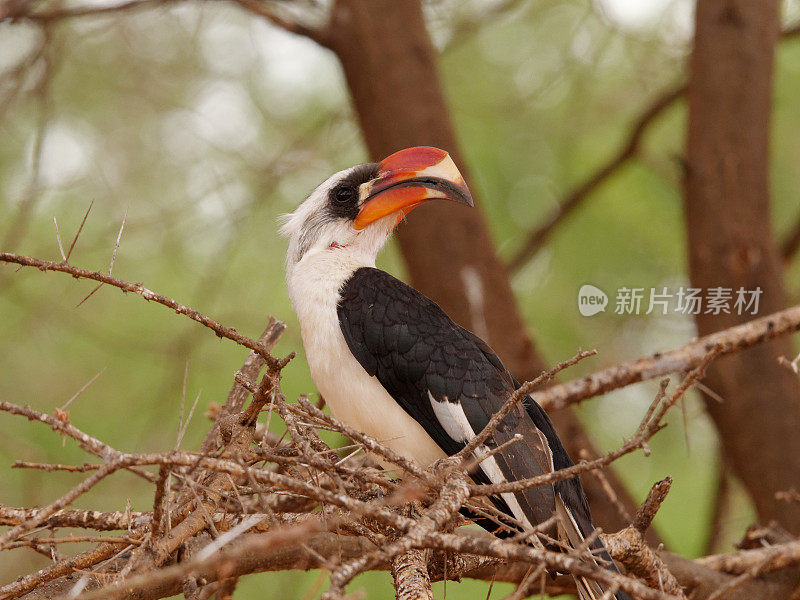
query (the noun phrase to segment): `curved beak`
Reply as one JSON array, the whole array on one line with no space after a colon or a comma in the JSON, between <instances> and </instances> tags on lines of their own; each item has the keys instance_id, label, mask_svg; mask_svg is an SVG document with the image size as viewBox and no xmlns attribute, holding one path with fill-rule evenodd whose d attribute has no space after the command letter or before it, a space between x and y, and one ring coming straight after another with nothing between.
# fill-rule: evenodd
<instances>
[{"instance_id":1,"label":"curved beak","mask_svg":"<svg viewBox=\"0 0 800 600\"><path fill-rule=\"evenodd\" d=\"M360 230L372 223L390 214L398 213L398 220L422 203L438 198L451 200L471 207L474 206L470 192L455 164L447 152L433 147L413 147L396 152L379 163L378 177L360 186L359 191L359 212L354 223L354 228Z\"/></svg>"}]
</instances>

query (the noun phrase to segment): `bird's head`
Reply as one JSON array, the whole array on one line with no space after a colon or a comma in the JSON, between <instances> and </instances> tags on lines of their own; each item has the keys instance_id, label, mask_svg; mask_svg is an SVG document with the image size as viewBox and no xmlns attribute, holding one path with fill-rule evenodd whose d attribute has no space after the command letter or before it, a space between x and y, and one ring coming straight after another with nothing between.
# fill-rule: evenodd
<instances>
[{"instance_id":1,"label":"bird's head","mask_svg":"<svg viewBox=\"0 0 800 600\"><path fill-rule=\"evenodd\" d=\"M461 175L447 152L431 147L415 147L396 152L379 163L367 163L347 169L333 175L316 188L294 213L286 216L281 233L289 239L286 268L291 269L303 259L321 253L344 252L373 262L378 252L401 219L416 207L432 199L443 198L473 207L471 195Z\"/></svg>"}]
</instances>

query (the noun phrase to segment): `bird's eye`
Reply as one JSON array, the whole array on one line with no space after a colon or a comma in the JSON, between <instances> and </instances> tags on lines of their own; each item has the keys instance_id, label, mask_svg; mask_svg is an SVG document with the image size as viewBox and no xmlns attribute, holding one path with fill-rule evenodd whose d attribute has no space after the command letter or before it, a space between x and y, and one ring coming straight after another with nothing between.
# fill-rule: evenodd
<instances>
[{"instance_id":1,"label":"bird's eye","mask_svg":"<svg viewBox=\"0 0 800 600\"><path fill-rule=\"evenodd\" d=\"M342 186L334 190L333 197L334 201L339 204L346 204L353 201L355 197L356 191L354 187L348 186Z\"/></svg>"}]
</instances>

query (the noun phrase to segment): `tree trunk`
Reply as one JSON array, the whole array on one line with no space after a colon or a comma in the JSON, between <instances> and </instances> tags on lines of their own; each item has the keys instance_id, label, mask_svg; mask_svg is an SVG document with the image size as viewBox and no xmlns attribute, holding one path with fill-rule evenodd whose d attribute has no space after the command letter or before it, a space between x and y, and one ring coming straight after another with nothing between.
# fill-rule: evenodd
<instances>
[{"instance_id":1,"label":"tree trunk","mask_svg":"<svg viewBox=\"0 0 800 600\"><path fill-rule=\"evenodd\" d=\"M769 121L775 44L779 34L778 0L698 0L689 92L688 162L685 203L689 245L689 258L692 286L706 290L719 287L731 288L735 301L737 289L762 290L758 314L766 314L785 307L786 300L778 250L770 224L768 178ZM800 532L800 505L776 500L775 492L799 486L800 478L800 379L777 362L778 356L793 356L790 338L783 338L717 361L709 370L704 383L723 400L706 397L706 406L719 431L723 452L753 499L761 522L776 520L795 533ZM700 336L749 320L753 315L737 313L732 300L729 314L704 313L695 316Z\"/></svg>"},{"instance_id":2,"label":"tree trunk","mask_svg":"<svg viewBox=\"0 0 800 600\"><path fill-rule=\"evenodd\" d=\"M427 145L439 147L451 153L468 181L436 70L434 50L428 36L420 3L416 0L336 0L325 36L326 43L340 59L370 155L376 160L405 147ZM545 363L535 350L518 310L506 271L496 254L478 201L475 209L432 203L423 210L412 213L396 233L413 285L435 301L457 322L487 340L518 379L529 379L543 370ZM597 524L607 531L614 531L626 525L593 477L582 480ZM572 456L577 459L581 448L596 453L590 440L573 412L563 409L552 416L563 442ZM608 473L613 485L631 513L634 505L617 478Z\"/></svg>"}]
</instances>

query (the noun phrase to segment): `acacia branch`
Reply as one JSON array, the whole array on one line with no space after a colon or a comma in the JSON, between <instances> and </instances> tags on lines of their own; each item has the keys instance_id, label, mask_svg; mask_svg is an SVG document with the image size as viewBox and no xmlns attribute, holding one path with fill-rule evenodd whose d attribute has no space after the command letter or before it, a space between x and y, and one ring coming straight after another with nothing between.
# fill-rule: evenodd
<instances>
[{"instance_id":1,"label":"acacia branch","mask_svg":"<svg viewBox=\"0 0 800 600\"><path fill-rule=\"evenodd\" d=\"M798 305L703 337L678 348L607 368L590 375L548 388L535 393L535 400L547 411L556 410L601 394L639 382L664 376L673 373L686 371L696 367L704 361L710 349L719 347L719 355L732 354L781 336L791 334L800 330L800 305Z\"/></svg>"},{"instance_id":2,"label":"acacia branch","mask_svg":"<svg viewBox=\"0 0 800 600\"><path fill-rule=\"evenodd\" d=\"M274 25L290 33L307 37L323 47L328 47L329 43L327 32L324 28L314 28L306 25L296 20L290 19L281 15L265 3L257 0L231 0L235 3L250 13L263 17Z\"/></svg>"},{"instance_id":3,"label":"acacia branch","mask_svg":"<svg viewBox=\"0 0 800 600\"><path fill-rule=\"evenodd\" d=\"M672 478L668 477L653 485L648 495L630 525L616 534L604 537L605 545L614 560L624 565L627 571L643 579L652 587L658 587L669 593L685 600L686 596L681 586L662 560L646 543L644 535L669 491L672 483Z\"/></svg>"},{"instance_id":4,"label":"acacia branch","mask_svg":"<svg viewBox=\"0 0 800 600\"><path fill-rule=\"evenodd\" d=\"M388 569L390 556L395 558L423 548L476 557L444 567L434 560L430 579L439 579L445 571L449 577L470 576L524 581L531 564L545 565L550 569L582 575L627 591L639 598L663 599L676 597L646 587L633 580L591 565L577 554L563 554L538 550L534 552L521 541L503 541L492 538L475 539L473 535L447 534L443 530L472 490L465 485L464 473L445 469L448 477L432 490L435 500L422 519L410 519L395 512L390 506L363 501L350 495L360 488L339 479L340 491L325 489L325 484L298 471L298 477L273 472L267 467L246 466L229 459L203 457L187 451L129 456L129 460L138 465L167 465L179 472L181 467L192 467L201 472L230 474L237 482L252 481L267 484L272 493L284 489L314 497L329 505L339 506L338 512L324 511L324 519L313 515L295 520L299 525L271 528L267 534L246 534L230 545L215 548L210 556L127 577L118 584L82 594L88 598L160 598L180 592L186 580L214 582L261 570L281 570L295 568L334 567L337 560L356 561L350 572L356 574L364 564L373 569ZM375 554L375 546L363 537L345 538L332 533L334 529L360 531L345 519L358 519L370 524L374 518L381 528L389 527L400 534L399 542ZM642 427L657 430L662 415L697 374L687 378L671 398L654 407ZM657 503L647 501L637 520L644 528ZM246 528L265 517L244 514L240 527ZM500 567L493 560L522 560L520 568ZM298 468L302 463L323 467L310 456L296 456ZM67 564L59 564L59 573L70 572ZM47 582L46 575L34 574L33 579ZM88 568L88 557L80 557L82 568ZM430 475L432 481L441 472L435 468ZM316 540L325 540L326 546L316 545ZM297 431L302 434L302 425L297 421ZM775 567L794 564L776 562ZM249 423L247 412L241 418ZM98 587L96 583L90 583L90 589ZM56 596L52 592L40 598ZM491 573L499 567L499 575Z\"/></svg>"},{"instance_id":5,"label":"acacia branch","mask_svg":"<svg viewBox=\"0 0 800 600\"><path fill-rule=\"evenodd\" d=\"M508 414L513 410L516 405L535 389L550 380L563 370L576 364L583 359L596 354L596 350L580 351L573 357L542 373L532 380L524 383L516 390L511 395L501 408L494 414L484 428L474 437L457 453L456 457L462 460L469 456L488 439Z\"/></svg>"},{"instance_id":6,"label":"acacia branch","mask_svg":"<svg viewBox=\"0 0 800 600\"><path fill-rule=\"evenodd\" d=\"M82 431L70 423L66 413L57 410L57 415L49 415L33 409L29 406L21 406L8 402L0 401L0 411L25 417L31 421L37 421L47 424L54 430L75 440L81 449L107 461L121 456L120 452L108 445ZM132 467L130 471L150 482L154 482L155 478L151 473ZM29 464L17 461L11 467L20 468L37 468L41 465ZM97 469L101 465L86 465L85 468L75 468L74 471L84 471ZM64 465L52 465L50 470L58 470Z\"/></svg>"},{"instance_id":7,"label":"acacia branch","mask_svg":"<svg viewBox=\"0 0 800 600\"><path fill-rule=\"evenodd\" d=\"M743 574L756 569L762 573L778 570L786 567L800 563L800 540L792 540L792 541L763 548L748 550L743 550L733 554L712 555L697 559L697 563L709 568L735 575Z\"/></svg>"},{"instance_id":8,"label":"acacia branch","mask_svg":"<svg viewBox=\"0 0 800 600\"><path fill-rule=\"evenodd\" d=\"M427 565L426 553L422 550L414 549L408 551L393 559L391 565L391 571L396 591L397 600L434 600Z\"/></svg>"},{"instance_id":9,"label":"acacia branch","mask_svg":"<svg viewBox=\"0 0 800 600\"><path fill-rule=\"evenodd\" d=\"M241 384L242 380L252 381L256 380L266 362L262 354L253 351L248 357L242 367L237 373L237 377L227 397L224 405L216 412L213 426L209 431L201 446L201 452L205 452L211 449L216 439L219 429L220 421L224 418L240 411L249 395L254 392ZM269 352L279 340L286 327L285 323L270 317L266 328L258 340L258 344Z\"/></svg>"},{"instance_id":10,"label":"acacia branch","mask_svg":"<svg viewBox=\"0 0 800 600\"><path fill-rule=\"evenodd\" d=\"M101 531L123 530L133 527L139 527L149 524L152 517L149 513L132 511L128 512L115 511L107 512L93 510L65 509L54 512L48 516L44 522L47 526L52 528L63 527L86 528ZM15 526L27 520L37 517L42 509L12 507L0 504L0 526Z\"/></svg>"},{"instance_id":11,"label":"acacia branch","mask_svg":"<svg viewBox=\"0 0 800 600\"><path fill-rule=\"evenodd\" d=\"M231 340L261 355L271 369L281 370L293 356L293 353L285 359L277 359L271 356L267 349L260 343L240 333L233 328L227 327L197 311L170 298L147 289L140 283L132 283L107 274L76 267L64 262L56 262L4 252L0 252L0 262L11 263L37 268L42 271L55 271L69 274L76 278L89 279L115 287L125 292L130 292L171 309L211 329L219 337Z\"/></svg>"},{"instance_id":12,"label":"acacia branch","mask_svg":"<svg viewBox=\"0 0 800 600\"><path fill-rule=\"evenodd\" d=\"M471 486L471 492L473 496L500 494L510 492L518 492L523 490L572 478L581 473L605 467L623 456L640 449L649 454L648 441L665 426L662 422L667 412L685 393L695 382L702 378L706 368L718 354L718 349L713 349L705 357L701 364L688 374L669 396L665 398L666 388L669 380L662 381L660 389L634 435L619 448L593 460L584 461L566 468L525 479L496 484L480 484Z\"/></svg>"}]
</instances>

